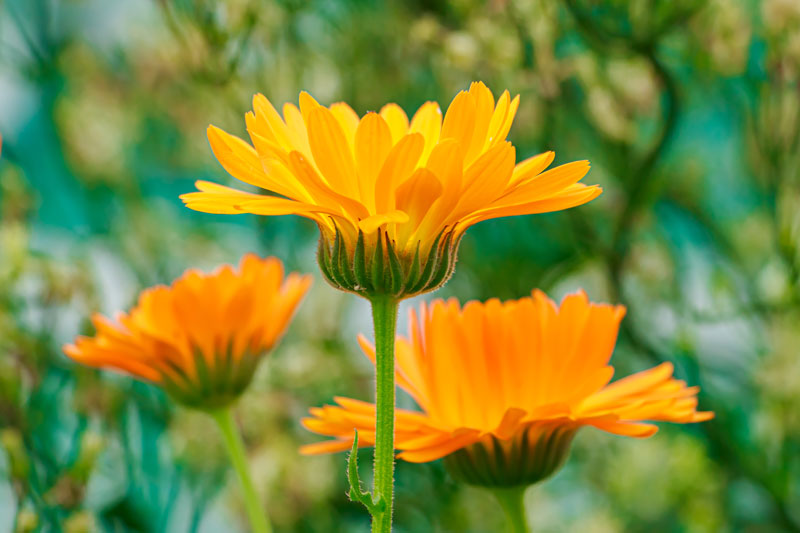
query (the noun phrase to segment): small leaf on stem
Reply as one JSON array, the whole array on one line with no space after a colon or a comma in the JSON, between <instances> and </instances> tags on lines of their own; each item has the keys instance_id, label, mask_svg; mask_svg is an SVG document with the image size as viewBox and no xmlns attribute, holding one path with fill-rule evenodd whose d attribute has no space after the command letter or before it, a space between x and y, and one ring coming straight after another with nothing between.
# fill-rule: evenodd
<instances>
[{"instance_id":1,"label":"small leaf on stem","mask_svg":"<svg viewBox=\"0 0 800 533\"><path fill-rule=\"evenodd\" d=\"M374 500L372 494L362 490L358 470L358 461L357 457L358 447L358 432L355 431L354 439L351 451L348 457L348 478L350 486L349 497L352 501L356 501L362 503L373 517L384 512L386 508L385 502L382 497Z\"/></svg>"}]
</instances>

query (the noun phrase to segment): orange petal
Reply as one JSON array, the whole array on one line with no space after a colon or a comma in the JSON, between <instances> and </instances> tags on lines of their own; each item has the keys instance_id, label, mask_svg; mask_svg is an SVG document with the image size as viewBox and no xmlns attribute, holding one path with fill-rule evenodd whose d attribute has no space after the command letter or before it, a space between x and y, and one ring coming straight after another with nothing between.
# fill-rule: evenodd
<instances>
[{"instance_id":1,"label":"orange petal","mask_svg":"<svg viewBox=\"0 0 800 533\"><path fill-rule=\"evenodd\" d=\"M300 446L299 453L303 455L316 455L334 453L348 450L352 448L353 440L331 440ZM371 446L372 444L360 439L359 442L359 447Z\"/></svg>"}]
</instances>

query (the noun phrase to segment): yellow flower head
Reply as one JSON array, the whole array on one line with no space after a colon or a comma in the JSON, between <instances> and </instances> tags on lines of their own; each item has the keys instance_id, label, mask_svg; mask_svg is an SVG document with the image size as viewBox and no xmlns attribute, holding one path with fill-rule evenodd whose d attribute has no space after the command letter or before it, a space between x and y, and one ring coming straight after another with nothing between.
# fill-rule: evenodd
<instances>
[{"instance_id":1,"label":"yellow flower head","mask_svg":"<svg viewBox=\"0 0 800 533\"><path fill-rule=\"evenodd\" d=\"M397 104L386 104L380 111L358 116L345 102L322 107L307 92L300 93L299 108L287 102L280 115L264 95L256 95L245 120L252 145L211 125L207 131L212 150L224 168L239 180L276 194L254 194L207 182L197 182L198 191L181 196L189 208L210 213L276 215L297 214L316 221L321 231L319 263L326 278L339 288L365 295L384 293L405 297L437 288L452 273L457 245L467 227L491 218L556 211L586 203L600 194L601 188L577 183L589 170L588 161L578 161L544 171L555 157L550 151L516 163L515 147L506 139L520 100L504 92L496 102L490 90L478 81L455 97L443 118L438 103L424 103L410 120Z\"/></svg>"},{"instance_id":2,"label":"yellow flower head","mask_svg":"<svg viewBox=\"0 0 800 533\"><path fill-rule=\"evenodd\" d=\"M169 287L158 286L143 291L134 309L127 314L121 313L112 321L98 314L92 317L97 332L94 337L78 337L74 344L64 346L65 353L76 361L93 367L110 368L162 386L180 402L197 408L217 408L232 402L249 384L258 362L277 342L286 329L295 310L311 283L310 276L292 273L285 277L282 263L276 258L260 259L254 255L246 255L237 270L228 264L210 275L191 269Z\"/></svg>"},{"instance_id":3,"label":"yellow flower head","mask_svg":"<svg viewBox=\"0 0 800 533\"><path fill-rule=\"evenodd\" d=\"M614 370L609 363L625 307L591 303L583 291L566 297L559 307L538 290L530 297L514 301L468 302L463 308L454 300L437 300L410 314L408 338L397 337L397 383L413 397L422 412L396 410L396 445L400 457L411 462L428 462L444 457L449 470L457 477L469 483L486 486L513 486L533 484L555 471L565 459L573 436L580 427L592 426L611 433L634 437L649 437L658 429L647 421L698 422L712 418L712 412L696 412L698 389L673 378L673 366L667 363L610 383ZM302 452L312 454L346 450L352 445L354 430L359 430L359 445L374 445L375 405L347 398L335 398L338 405L310 409L313 417L304 419L305 428L336 439L306 446ZM374 360L373 346L361 336L360 343L366 354Z\"/></svg>"}]
</instances>

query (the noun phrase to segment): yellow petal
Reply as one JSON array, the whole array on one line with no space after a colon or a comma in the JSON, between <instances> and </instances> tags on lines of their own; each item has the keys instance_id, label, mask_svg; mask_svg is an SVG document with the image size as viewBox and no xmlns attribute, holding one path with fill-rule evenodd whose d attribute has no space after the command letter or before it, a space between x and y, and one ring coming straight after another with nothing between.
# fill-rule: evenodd
<instances>
[{"instance_id":1,"label":"yellow petal","mask_svg":"<svg viewBox=\"0 0 800 533\"><path fill-rule=\"evenodd\" d=\"M280 215L291 214L297 214L317 220L319 219L318 213L324 213L332 215L340 215L339 211L316 205L308 204L274 196L267 196L248 193L214 183L199 180L196 184L200 192L184 194L181 198L189 208L200 211L218 213L243 213Z\"/></svg>"},{"instance_id":2,"label":"yellow petal","mask_svg":"<svg viewBox=\"0 0 800 533\"><path fill-rule=\"evenodd\" d=\"M292 145L286 125L280 115L268 99L264 95L259 93L254 96L253 101L253 108L257 117L267 125L272 136L272 140L285 150L291 149Z\"/></svg>"},{"instance_id":3,"label":"yellow petal","mask_svg":"<svg viewBox=\"0 0 800 533\"><path fill-rule=\"evenodd\" d=\"M375 188L375 203L378 214L395 208L395 188L411 175L416 167L424 148L425 142L423 136L419 133L410 133L401 139L390 151L378 175Z\"/></svg>"},{"instance_id":4,"label":"yellow petal","mask_svg":"<svg viewBox=\"0 0 800 533\"><path fill-rule=\"evenodd\" d=\"M491 147L497 138L497 133L501 130L508 114L510 103L510 96L507 90L503 92L498 100L488 126L484 149Z\"/></svg>"},{"instance_id":5,"label":"yellow petal","mask_svg":"<svg viewBox=\"0 0 800 533\"><path fill-rule=\"evenodd\" d=\"M575 184L561 194L541 200L516 205L484 209L475 212L462 220L458 225L458 231L463 231L468 227L481 221L496 218L557 211L566 209L584 204L594 199L602 193L602 188L595 185L591 186L586 186L582 184Z\"/></svg>"},{"instance_id":6,"label":"yellow petal","mask_svg":"<svg viewBox=\"0 0 800 533\"><path fill-rule=\"evenodd\" d=\"M409 125L409 121L405 112L397 104L389 103L381 108L380 113L381 117L385 120L390 130L393 144L397 143L400 139L408 133Z\"/></svg>"},{"instance_id":7,"label":"yellow petal","mask_svg":"<svg viewBox=\"0 0 800 533\"><path fill-rule=\"evenodd\" d=\"M355 137L355 133L359 123L359 118L356 112L347 104L343 102L338 102L331 105L330 109L342 128L352 151L354 147Z\"/></svg>"},{"instance_id":8,"label":"yellow petal","mask_svg":"<svg viewBox=\"0 0 800 533\"><path fill-rule=\"evenodd\" d=\"M509 132L517 111L520 99L518 94L510 103L502 121L495 130L490 127L487 140L487 146L493 146L505 140Z\"/></svg>"},{"instance_id":9,"label":"yellow petal","mask_svg":"<svg viewBox=\"0 0 800 533\"><path fill-rule=\"evenodd\" d=\"M263 117L258 117L252 112L248 112L245 116L247 130L250 136L252 144L258 153L260 159L267 157L269 158L286 159L288 154L278 142L272 134L270 129Z\"/></svg>"},{"instance_id":10,"label":"yellow petal","mask_svg":"<svg viewBox=\"0 0 800 533\"><path fill-rule=\"evenodd\" d=\"M324 182L310 163L300 152L294 151L289 155L291 172L303 183L315 199L316 203L333 208L338 207L348 214L351 222L369 216L367 209L359 201L338 192ZM265 167L270 168L278 163L274 162L265 162Z\"/></svg>"},{"instance_id":11,"label":"yellow petal","mask_svg":"<svg viewBox=\"0 0 800 533\"><path fill-rule=\"evenodd\" d=\"M435 174L443 188L442 195L426 216L420 226L421 234L433 233L441 226L445 218L449 216L459 200L462 184L463 163L460 149L457 142L453 139L441 141L432 151L425 167Z\"/></svg>"},{"instance_id":12,"label":"yellow petal","mask_svg":"<svg viewBox=\"0 0 800 533\"><path fill-rule=\"evenodd\" d=\"M195 183L200 192L194 192L181 195L180 197L189 208L201 212L220 214L240 214L243 212L236 207L242 200L257 197L257 195L249 193L214 183L200 180Z\"/></svg>"},{"instance_id":13,"label":"yellow petal","mask_svg":"<svg viewBox=\"0 0 800 533\"><path fill-rule=\"evenodd\" d=\"M382 117L375 113L368 113L361 121L355 133L355 153L358 170L360 191L362 200L370 211L375 211L375 185L380 171L392 146L391 134L388 126Z\"/></svg>"},{"instance_id":14,"label":"yellow petal","mask_svg":"<svg viewBox=\"0 0 800 533\"><path fill-rule=\"evenodd\" d=\"M241 181L259 186L265 181L264 171L257 153L255 149L244 141L212 125L208 127L207 134L210 145L215 156L228 173Z\"/></svg>"},{"instance_id":15,"label":"yellow petal","mask_svg":"<svg viewBox=\"0 0 800 533\"><path fill-rule=\"evenodd\" d=\"M470 87L469 93L474 103L475 111L474 129L471 141L466 149L465 156L465 164L469 166L481 153L485 145L488 132L488 128L494 111L494 98L491 92L486 85L481 82L473 82Z\"/></svg>"},{"instance_id":16,"label":"yellow petal","mask_svg":"<svg viewBox=\"0 0 800 533\"><path fill-rule=\"evenodd\" d=\"M381 226L388 223L406 223L409 219L408 215L402 211L398 210L394 210L387 213L374 215L367 217L359 222L359 228L366 234L370 234L377 230Z\"/></svg>"},{"instance_id":17,"label":"yellow petal","mask_svg":"<svg viewBox=\"0 0 800 533\"><path fill-rule=\"evenodd\" d=\"M196 180L195 185L201 192L222 193L238 196L253 197L257 197L257 194L250 193L216 183L203 180Z\"/></svg>"},{"instance_id":18,"label":"yellow petal","mask_svg":"<svg viewBox=\"0 0 800 533\"><path fill-rule=\"evenodd\" d=\"M396 198L397 208L407 213L411 222L409 232L414 229L428 211L433 203L441 196L443 188L435 174L426 168L420 168L397 189Z\"/></svg>"},{"instance_id":19,"label":"yellow petal","mask_svg":"<svg viewBox=\"0 0 800 533\"><path fill-rule=\"evenodd\" d=\"M302 91L299 96L299 105L300 109L304 122L308 125L311 112L321 106L310 94L305 91Z\"/></svg>"},{"instance_id":20,"label":"yellow petal","mask_svg":"<svg viewBox=\"0 0 800 533\"><path fill-rule=\"evenodd\" d=\"M412 119L409 129L412 133L417 132L423 135L424 141L424 149L420 160L423 164L434 147L439 140L442 122L442 114L438 104L434 102L427 102L421 106Z\"/></svg>"},{"instance_id":21,"label":"yellow petal","mask_svg":"<svg viewBox=\"0 0 800 533\"><path fill-rule=\"evenodd\" d=\"M555 154L552 150L529 158L518 163L515 167L512 178L509 183L509 187L514 185L521 184L528 180L533 179L546 168L551 164L555 157Z\"/></svg>"},{"instance_id":22,"label":"yellow petal","mask_svg":"<svg viewBox=\"0 0 800 533\"><path fill-rule=\"evenodd\" d=\"M307 130L303 117L299 109L291 103L286 103L283 107L283 114L291 144L295 150L299 151L307 157L311 158L311 151L309 146Z\"/></svg>"},{"instance_id":23,"label":"yellow petal","mask_svg":"<svg viewBox=\"0 0 800 533\"><path fill-rule=\"evenodd\" d=\"M475 125L476 113L475 103L469 92L461 91L456 96L448 108L442 127L440 139L455 139L459 144L462 154L466 154L471 142Z\"/></svg>"},{"instance_id":24,"label":"yellow petal","mask_svg":"<svg viewBox=\"0 0 800 533\"><path fill-rule=\"evenodd\" d=\"M302 216L315 215L318 213L323 213L338 216L338 212L334 210L316 205L298 202L277 197L265 196L261 196L258 198L245 200L239 204L240 209L251 214L266 215L280 215L297 214ZM309 216L315 220L320 218L317 216Z\"/></svg>"},{"instance_id":25,"label":"yellow petal","mask_svg":"<svg viewBox=\"0 0 800 533\"><path fill-rule=\"evenodd\" d=\"M493 147L481 156L465 171L464 182L460 199L454 211L453 218L457 219L468 214L473 211L488 206L504 189L513 172L515 153L514 147L508 141Z\"/></svg>"},{"instance_id":26,"label":"yellow petal","mask_svg":"<svg viewBox=\"0 0 800 533\"><path fill-rule=\"evenodd\" d=\"M358 198L357 175L349 145L345 137L343 130L331 111L326 108L319 106L310 113L308 124L308 131L309 143L316 165L331 188L353 198Z\"/></svg>"},{"instance_id":27,"label":"yellow petal","mask_svg":"<svg viewBox=\"0 0 800 533\"><path fill-rule=\"evenodd\" d=\"M515 186L495 202L493 206L510 205L544 199L556 195L579 181L588 173L590 166L588 161L576 161L559 166L542 173L520 185Z\"/></svg>"},{"instance_id":28,"label":"yellow petal","mask_svg":"<svg viewBox=\"0 0 800 533\"><path fill-rule=\"evenodd\" d=\"M308 188L300 181L298 176L289 171L290 159L289 154L281 154L281 158L264 155L277 148L253 133L254 140L259 149L259 153L266 178L264 184L260 186L266 189L295 200L307 202L315 202L315 196L310 193Z\"/></svg>"}]
</instances>

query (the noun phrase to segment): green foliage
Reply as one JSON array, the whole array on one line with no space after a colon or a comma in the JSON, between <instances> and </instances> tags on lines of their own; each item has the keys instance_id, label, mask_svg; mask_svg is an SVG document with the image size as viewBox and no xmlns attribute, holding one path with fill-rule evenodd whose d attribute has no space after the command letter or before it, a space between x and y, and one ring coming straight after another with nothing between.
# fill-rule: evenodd
<instances>
[{"instance_id":1,"label":"green foliage","mask_svg":"<svg viewBox=\"0 0 800 533\"><path fill-rule=\"evenodd\" d=\"M0 401L0 531L246 531L238 490L228 479L222 443L206 420L172 406L162 392L129 379L75 366L60 353L60 345L93 328L84 318L96 311L110 314L131 304L140 288L169 281L188 267L212 268L250 251L279 256L292 268L315 273L316 227L296 217L221 217L190 212L177 200L198 178L227 179L208 148L204 131L209 122L240 134L252 94L261 91L279 105L305 88L323 103L346 99L360 114L394 100L409 111L430 98L446 103L473 79L523 96L511 136L520 159L553 148L559 162L588 158L594 167L586 181L604 185L605 193L589 205L561 213L485 222L469 230L462 243L455 275L437 296L518 298L538 286L556 297L582 286L592 296L629 306L614 359L621 375L670 359L688 383L701 386L700 407L717 412L715 421L691 427L669 427L649 441L632 441L587 430L580 433L564 470L526 496L534 532L800 531L800 256L800 98L800 9L794 0L455 0L281 0L106 2L99 0L4 0L0 14ZM300 457L296 447L316 439L298 424L305 411L342 393L369 400L372 370L357 348L355 333L370 330L366 303L335 292L319 278L283 343L258 371L239 408L256 482L278 531L358 532L370 527L361 506L348 500L341 456ZM397 466L396 532L486 532L503 528L497 503L480 491L453 483L442 464Z\"/></svg>"}]
</instances>

